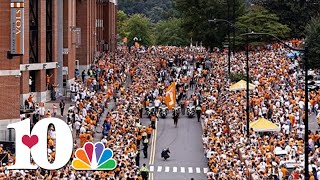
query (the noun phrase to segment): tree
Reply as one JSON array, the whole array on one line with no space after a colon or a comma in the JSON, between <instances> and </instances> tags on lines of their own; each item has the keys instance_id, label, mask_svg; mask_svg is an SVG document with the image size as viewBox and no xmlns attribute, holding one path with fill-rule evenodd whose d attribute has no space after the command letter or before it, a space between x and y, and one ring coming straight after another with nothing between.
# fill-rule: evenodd
<instances>
[{"instance_id":1,"label":"tree","mask_svg":"<svg viewBox=\"0 0 320 180\"><path fill-rule=\"evenodd\" d=\"M238 18L236 25L237 29L249 29L250 31L257 32L268 33L273 34L281 38L287 38L288 36L288 32L291 30L286 26L288 25L284 25L279 22L279 17L275 14L271 13L267 10L264 8L260 6L253 6L246 14ZM271 40L271 38L267 36L256 36L254 37L250 36L250 41L254 45L258 45L262 43L260 42L267 42Z\"/></svg>"},{"instance_id":2,"label":"tree","mask_svg":"<svg viewBox=\"0 0 320 180\"><path fill-rule=\"evenodd\" d=\"M297 38L305 37L305 28L307 24L311 18L316 16L319 15L320 4L318 0L289 0L291 1L285 0L253 0L253 3L256 4L261 5L271 12L277 15L280 19L279 19L282 24L287 24L292 31L289 33L290 37Z\"/></svg>"},{"instance_id":3,"label":"tree","mask_svg":"<svg viewBox=\"0 0 320 180\"><path fill-rule=\"evenodd\" d=\"M126 31L127 22L128 18L127 13L126 15L124 11L119 10L117 13L117 31L121 38L124 38L128 36L129 34L130 33Z\"/></svg>"},{"instance_id":4,"label":"tree","mask_svg":"<svg viewBox=\"0 0 320 180\"><path fill-rule=\"evenodd\" d=\"M308 45L309 51L308 57L309 59L311 69L312 68L314 68L319 69L320 67L320 17L316 17L318 18L313 18L307 26L306 29L307 38L306 39L306 44Z\"/></svg>"},{"instance_id":5,"label":"tree","mask_svg":"<svg viewBox=\"0 0 320 180\"><path fill-rule=\"evenodd\" d=\"M145 15L139 14L133 14L126 22L125 31L128 32L128 38L129 44L133 44L133 41L134 37L137 37L142 44L145 45L149 45L153 44L152 33L152 24L149 18L148 19ZM141 42L140 40L141 38Z\"/></svg>"},{"instance_id":6,"label":"tree","mask_svg":"<svg viewBox=\"0 0 320 180\"><path fill-rule=\"evenodd\" d=\"M172 17L175 17L176 13L175 15L173 5L173 0L120 0L119 3L120 10L123 10L126 14L130 15L137 14L143 14L147 17L151 19L151 22L156 23L161 20L165 20Z\"/></svg>"},{"instance_id":7,"label":"tree","mask_svg":"<svg viewBox=\"0 0 320 180\"><path fill-rule=\"evenodd\" d=\"M208 20L216 18L219 19L228 19L228 5L230 12L229 20L232 21L232 8L234 4L235 10L235 19L243 14L245 9L245 5L244 0L188 0L175 0L175 5L176 9L180 12L180 15L183 20L183 28L187 31L189 38L193 38L193 42L203 42L203 45L207 47L221 47L228 32L228 24L224 23L209 23Z\"/></svg>"},{"instance_id":8,"label":"tree","mask_svg":"<svg viewBox=\"0 0 320 180\"><path fill-rule=\"evenodd\" d=\"M182 45L183 46L188 45L189 41L189 40L185 31L182 27L182 23L183 23L181 19L173 18L168 20L162 21L160 21L156 24L154 34L155 34L156 44L159 45L167 45L178 46Z\"/></svg>"}]
</instances>

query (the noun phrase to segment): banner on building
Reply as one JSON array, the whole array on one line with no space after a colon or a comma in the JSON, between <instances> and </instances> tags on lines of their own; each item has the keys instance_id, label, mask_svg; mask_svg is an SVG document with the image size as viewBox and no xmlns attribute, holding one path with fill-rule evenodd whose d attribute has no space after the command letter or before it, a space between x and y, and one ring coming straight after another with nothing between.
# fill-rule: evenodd
<instances>
[{"instance_id":1,"label":"banner on building","mask_svg":"<svg viewBox=\"0 0 320 180\"><path fill-rule=\"evenodd\" d=\"M10 20L11 26L11 44L10 53L14 55L23 55L24 53L24 2L12 2L10 3L11 11L11 22Z\"/></svg>"}]
</instances>

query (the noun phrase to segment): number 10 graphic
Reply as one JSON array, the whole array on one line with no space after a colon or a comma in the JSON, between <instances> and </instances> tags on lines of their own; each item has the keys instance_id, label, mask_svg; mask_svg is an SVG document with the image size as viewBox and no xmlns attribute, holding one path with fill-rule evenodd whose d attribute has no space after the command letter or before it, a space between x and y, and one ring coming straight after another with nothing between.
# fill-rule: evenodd
<instances>
[{"instance_id":1,"label":"number 10 graphic","mask_svg":"<svg viewBox=\"0 0 320 180\"><path fill-rule=\"evenodd\" d=\"M62 120L57 118L45 118L36 123L31 132L30 131L30 118L16 123L10 124L6 127L9 129L11 128L15 130L15 146L16 152L15 165L6 167L9 169L37 169L39 165L43 169L51 170L55 170L60 168L66 165L70 159L72 153L73 147L73 142L72 133L70 129L66 123ZM55 126L56 134L56 142L55 151L56 149L55 159L53 163L48 162L48 149L47 142L48 138L47 135L48 127L51 123ZM32 165L30 159L31 156L37 165Z\"/></svg>"}]
</instances>

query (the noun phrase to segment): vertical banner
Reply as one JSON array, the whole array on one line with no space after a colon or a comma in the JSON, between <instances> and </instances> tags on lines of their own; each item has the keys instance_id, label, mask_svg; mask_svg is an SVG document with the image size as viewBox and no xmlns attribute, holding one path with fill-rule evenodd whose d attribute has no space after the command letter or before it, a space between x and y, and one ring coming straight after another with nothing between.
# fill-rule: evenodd
<instances>
[{"instance_id":1,"label":"vertical banner","mask_svg":"<svg viewBox=\"0 0 320 180\"><path fill-rule=\"evenodd\" d=\"M11 54L19 55L23 55L24 53L24 2L12 2L10 3L11 11L11 43L10 47Z\"/></svg>"}]
</instances>

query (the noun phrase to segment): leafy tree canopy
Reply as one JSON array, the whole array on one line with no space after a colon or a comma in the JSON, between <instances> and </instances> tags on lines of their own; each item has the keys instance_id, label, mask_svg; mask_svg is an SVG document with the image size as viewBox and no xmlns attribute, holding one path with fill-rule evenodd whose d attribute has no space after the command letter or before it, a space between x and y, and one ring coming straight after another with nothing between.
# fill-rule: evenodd
<instances>
[{"instance_id":1,"label":"leafy tree canopy","mask_svg":"<svg viewBox=\"0 0 320 180\"><path fill-rule=\"evenodd\" d=\"M222 42L225 41L225 37L228 32L228 24L222 22L218 23L209 23L208 20L216 18L219 19L228 19L232 21L233 4L235 8L235 19L243 14L245 9L245 5L244 0L188 0L175 0L175 6L183 19L183 28L188 32L189 38L193 38L193 42L203 42L204 45L208 47L218 47L222 46ZM229 17L228 14L228 9L229 11Z\"/></svg>"},{"instance_id":2,"label":"leafy tree canopy","mask_svg":"<svg viewBox=\"0 0 320 180\"><path fill-rule=\"evenodd\" d=\"M308 59L309 57L310 67L313 68L320 68L320 17L316 18L313 18L307 26L306 28L306 32L307 36L306 43L308 46L309 50Z\"/></svg>"},{"instance_id":3,"label":"leafy tree canopy","mask_svg":"<svg viewBox=\"0 0 320 180\"><path fill-rule=\"evenodd\" d=\"M165 20L171 17L175 17L178 15L177 14L173 6L173 4L172 0L122 0L120 1L119 2L119 6L120 10L123 10L126 14L130 15L137 14L143 14L147 16L147 17L151 19L151 21L155 23L161 20Z\"/></svg>"},{"instance_id":4,"label":"leafy tree canopy","mask_svg":"<svg viewBox=\"0 0 320 180\"><path fill-rule=\"evenodd\" d=\"M189 40L186 35L186 31L182 28L182 23L183 23L181 19L174 18L164 21L160 21L156 24L154 33L155 31L156 44L161 45L168 45L177 46L184 45L188 45L189 41Z\"/></svg>"},{"instance_id":5,"label":"leafy tree canopy","mask_svg":"<svg viewBox=\"0 0 320 180\"><path fill-rule=\"evenodd\" d=\"M129 17L125 23L125 27L124 28L127 33L128 42L133 45L133 41L134 37L137 37L142 44L145 45L149 45L153 44L152 33L152 24L149 18L148 19L145 15L139 14L135 14L130 17ZM140 40L141 38L141 42Z\"/></svg>"},{"instance_id":6,"label":"leafy tree canopy","mask_svg":"<svg viewBox=\"0 0 320 180\"><path fill-rule=\"evenodd\" d=\"M279 17L275 14L271 13L267 10L264 8L260 6L254 6L250 8L250 9L246 14L238 18L236 25L237 29L244 29L242 30L249 29L250 31L257 32L268 33L273 34L281 38L285 38L288 37L288 32L291 30L286 26L288 25L284 25L279 22ZM256 37L250 37L253 39L249 40L255 44L259 44L259 42L268 42L271 38L266 36Z\"/></svg>"},{"instance_id":7,"label":"leafy tree canopy","mask_svg":"<svg viewBox=\"0 0 320 180\"><path fill-rule=\"evenodd\" d=\"M125 12L120 10L118 11L117 12L117 31L119 34L121 38L127 37L129 34L129 32L127 32L127 27L126 29L127 23L127 21L129 17L124 13Z\"/></svg>"},{"instance_id":8,"label":"leafy tree canopy","mask_svg":"<svg viewBox=\"0 0 320 180\"><path fill-rule=\"evenodd\" d=\"M319 16L320 2L317 0L253 0L253 3L256 4L261 5L271 12L275 14L279 17L279 19L282 24L286 24L291 29L290 36L291 37L299 37L297 38L305 37L305 28L308 22L310 21L311 17Z\"/></svg>"}]
</instances>

